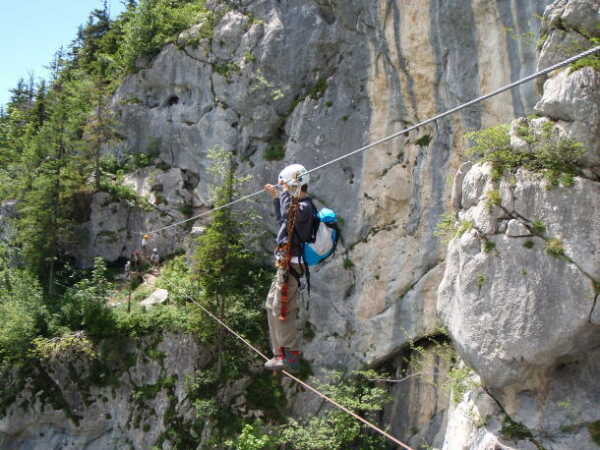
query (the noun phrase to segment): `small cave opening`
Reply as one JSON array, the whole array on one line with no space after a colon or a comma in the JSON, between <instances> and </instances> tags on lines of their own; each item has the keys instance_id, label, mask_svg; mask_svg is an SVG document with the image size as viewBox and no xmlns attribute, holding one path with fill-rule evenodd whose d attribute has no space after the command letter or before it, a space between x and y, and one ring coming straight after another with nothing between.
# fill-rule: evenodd
<instances>
[{"instance_id":1,"label":"small cave opening","mask_svg":"<svg viewBox=\"0 0 600 450\"><path fill-rule=\"evenodd\" d=\"M167 104L169 106L173 106L178 104L180 99L179 98L179 97L175 95L168 97Z\"/></svg>"}]
</instances>

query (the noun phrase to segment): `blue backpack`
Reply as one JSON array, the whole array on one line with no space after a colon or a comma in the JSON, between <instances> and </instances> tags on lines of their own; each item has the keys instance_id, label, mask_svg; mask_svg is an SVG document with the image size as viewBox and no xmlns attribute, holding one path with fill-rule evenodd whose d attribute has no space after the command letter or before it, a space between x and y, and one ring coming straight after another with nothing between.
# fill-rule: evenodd
<instances>
[{"instance_id":1,"label":"blue backpack","mask_svg":"<svg viewBox=\"0 0 600 450\"><path fill-rule=\"evenodd\" d=\"M333 254L336 248L339 235L339 230L337 226L337 218L336 213L332 210L327 208L323 208L315 215L314 226L313 239L303 243L303 256L304 263L308 266L314 266L320 263Z\"/></svg>"}]
</instances>

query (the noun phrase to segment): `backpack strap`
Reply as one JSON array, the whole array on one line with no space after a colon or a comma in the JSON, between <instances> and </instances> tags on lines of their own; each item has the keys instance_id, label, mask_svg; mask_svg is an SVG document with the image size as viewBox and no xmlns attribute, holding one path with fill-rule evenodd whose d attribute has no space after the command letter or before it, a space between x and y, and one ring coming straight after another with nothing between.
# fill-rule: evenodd
<instances>
[{"instance_id":1,"label":"backpack strap","mask_svg":"<svg viewBox=\"0 0 600 450\"><path fill-rule=\"evenodd\" d=\"M290 265L289 272L298 282L300 285L300 281L305 272L299 273Z\"/></svg>"},{"instance_id":2,"label":"backpack strap","mask_svg":"<svg viewBox=\"0 0 600 450\"><path fill-rule=\"evenodd\" d=\"M308 296L310 297L311 288L310 279L310 272L308 264L306 262L302 256L302 258L303 266L306 279Z\"/></svg>"},{"instance_id":3,"label":"backpack strap","mask_svg":"<svg viewBox=\"0 0 600 450\"><path fill-rule=\"evenodd\" d=\"M334 230L335 230L335 237L331 253L332 255L336 252L338 242L341 236L340 235L340 230L336 222L333 223L325 223L326 226Z\"/></svg>"}]
</instances>

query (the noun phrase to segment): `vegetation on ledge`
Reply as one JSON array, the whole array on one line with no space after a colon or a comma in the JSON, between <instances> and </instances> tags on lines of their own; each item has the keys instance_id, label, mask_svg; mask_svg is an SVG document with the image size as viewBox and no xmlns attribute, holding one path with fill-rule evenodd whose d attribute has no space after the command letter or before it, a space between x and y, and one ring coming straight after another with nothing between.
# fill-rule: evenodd
<instances>
[{"instance_id":1,"label":"vegetation on ledge","mask_svg":"<svg viewBox=\"0 0 600 450\"><path fill-rule=\"evenodd\" d=\"M516 150L511 145L508 125L500 125L483 130L466 134L471 143L467 156L478 162L487 162L491 164L493 169L492 177L497 180L505 174L513 172L520 167L543 175L549 182L551 186L556 186L560 183L569 186L573 183L572 177L580 173L578 162L586 151L581 144L570 139L559 137L552 121L542 123L541 130L533 130L530 124L519 126L517 130L517 135L529 145L529 149L525 151Z\"/></svg>"}]
</instances>

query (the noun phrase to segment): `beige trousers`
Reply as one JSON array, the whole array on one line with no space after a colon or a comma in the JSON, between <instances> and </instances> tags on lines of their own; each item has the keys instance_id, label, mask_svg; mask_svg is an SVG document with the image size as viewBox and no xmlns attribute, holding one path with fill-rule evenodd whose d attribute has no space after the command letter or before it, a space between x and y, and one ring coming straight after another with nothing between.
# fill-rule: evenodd
<instances>
[{"instance_id":1,"label":"beige trousers","mask_svg":"<svg viewBox=\"0 0 600 450\"><path fill-rule=\"evenodd\" d=\"M298 350L299 342L298 320L299 310L299 292L297 279L289 273L288 298L288 312L285 320L279 320L281 309L281 291L288 271L282 269L278 269L273 281L267 297L266 304L270 337L273 355L278 355L280 347L286 347L292 350ZM302 273L301 265L293 264L291 265L298 273Z\"/></svg>"}]
</instances>

